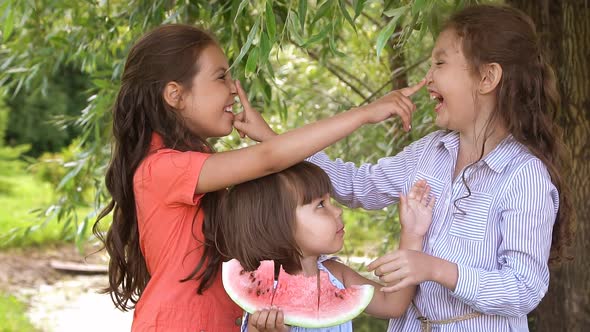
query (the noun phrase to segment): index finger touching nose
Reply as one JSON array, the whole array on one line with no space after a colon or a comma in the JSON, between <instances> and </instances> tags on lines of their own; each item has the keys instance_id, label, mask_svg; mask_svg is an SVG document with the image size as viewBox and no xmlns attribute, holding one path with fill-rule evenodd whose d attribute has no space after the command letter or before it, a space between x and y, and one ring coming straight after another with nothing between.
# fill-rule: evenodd
<instances>
[{"instance_id":1,"label":"index finger touching nose","mask_svg":"<svg viewBox=\"0 0 590 332\"><path fill-rule=\"evenodd\" d=\"M400 91L403 95L407 97L411 96L421 89L421 88L425 86L426 82L426 77L419 82L420 83L415 84L415 85L400 89Z\"/></svg>"},{"instance_id":2,"label":"index finger touching nose","mask_svg":"<svg viewBox=\"0 0 590 332\"><path fill-rule=\"evenodd\" d=\"M250 104L247 95L242 86L239 80L235 80L235 84L237 89L238 96L243 107L245 111L250 109Z\"/></svg>"}]
</instances>

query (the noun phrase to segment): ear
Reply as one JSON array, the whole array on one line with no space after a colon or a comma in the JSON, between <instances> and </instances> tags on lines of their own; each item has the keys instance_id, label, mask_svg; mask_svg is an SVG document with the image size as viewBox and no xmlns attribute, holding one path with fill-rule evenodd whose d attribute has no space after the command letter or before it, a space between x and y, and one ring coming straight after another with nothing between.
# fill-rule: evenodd
<instances>
[{"instance_id":1,"label":"ear","mask_svg":"<svg viewBox=\"0 0 590 332\"><path fill-rule=\"evenodd\" d=\"M176 109L182 109L183 105L182 90L182 86L176 82L172 81L168 82L164 88L163 97L166 103L172 107Z\"/></svg>"},{"instance_id":2,"label":"ear","mask_svg":"<svg viewBox=\"0 0 590 332\"><path fill-rule=\"evenodd\" d=\"M484 65L481 71L481 80L479 84L478 90L480 94L487 94L495 90L501 80L502 76L502 67L497 63L490 63L485 65Z\"/></svg>"}]
</instances>

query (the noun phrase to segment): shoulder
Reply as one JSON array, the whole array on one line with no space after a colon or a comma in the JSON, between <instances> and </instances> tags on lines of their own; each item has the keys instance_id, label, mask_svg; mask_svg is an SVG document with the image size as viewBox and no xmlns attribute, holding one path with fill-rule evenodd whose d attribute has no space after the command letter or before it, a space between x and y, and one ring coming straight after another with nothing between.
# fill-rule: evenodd
<instances>
[{"instance_id":1,"label":"shoulder","mask_svg":"<svg viewBox=\"0 0 590 332\"><path fill-rule=\"evenodd\" d=\"M189 170L196 168L200 169L205 161L211 154L193 151L180 151L166 148L158 150L146 156L139 166L136 172L136 176L140 174L151 176L168 176L179 173L183 173Z\"/></svg>"},{"instance_id":2,"label":"shoulder","mask_svg":"<svg viewBox=\"0 0 590 332\"><path fill-rule=\"evenodd\" d=\"M332 256L323 256L317 261L322 265L335 277L342 282L345 271L348 267L344 264L341 261L338 257Z\"/></svg>"},{"instance_id":3,"label":"shoulder","mask_svg":"<svg viewBox=\"0 0 590 332\"><path fill-rule=\"evenodd\" d=\"M545 179L551 181L551 177L547 168L543 161L536 156L524 145L514 140L510 144L506 149L513 152L506 155L507 161L505 172L511 176L514 180L518 180L519 178L526 179L531 177L541 179Z\"/></svg>"}]
</instances>

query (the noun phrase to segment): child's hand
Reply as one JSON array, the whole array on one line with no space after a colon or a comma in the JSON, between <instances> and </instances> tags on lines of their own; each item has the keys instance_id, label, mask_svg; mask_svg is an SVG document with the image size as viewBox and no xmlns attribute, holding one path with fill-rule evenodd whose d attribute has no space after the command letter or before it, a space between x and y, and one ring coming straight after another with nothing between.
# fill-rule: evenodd
<instances>
[{"instance_id":1,"label":"child's hand","mask_svg":"<svg viewBox=\"0 0 590 332\"><path fill-rule=\"evenodd\" d=\"M284 317L283 313L280 309L274 308L260 310L251 315L248 320L248 327L249 329L253 327L258 331L263 332L282 332L289 331L289 327L284 324Z\"/></svg>"},{"instance_id":2,"label":"child's hand","mask_svg":"<svg viewBox=\"0 0 590 332\"><path fill-rule=\"evenodd\" d=\"M435 203L435 198L430 193L430 187L425 180L418 180L412 187L407 197L404 195L400 195L400 221L402 228L402 234L406 234L411 236L422 237L426 234L431 223L432 219L433 208Z\"/></svg>"},{"instance_id":3,"label":"child's hand","mask_svg":"<svg viewBox=\"0 0 590 332\"><path fill-rule=\"evenodd\" d=\"M409 97L421 89L426 83L426 79L424 79L416 85L393 91L373 102L365 106L369 112L368 118L368 122L374 124L385 120L395 115L399 115L402 121L404 130L409 131L411 128L411 121L412 113L415 111L416 107Z\"/></svg>"},{"instance_id":4,"label":"child's hand","mask_svg":"<svg viewBox=\"0 0 590 332\"><path fill-rule=\"evenodd\" d=\"M235 83L239 98L243 108L243 111L239 113L235 116L233 124L242 139L246 136L256 141L261 142L277 135L266 122L259 112L252 108L247 98L247 96L239 81L236 80Z\"/></svg>"},{"instance_id":5,"label":"child's hand","mask_svg":"<svg viewBox=\"0 0 590 332\"><path fill-rule=\"evenodd\" d=\"M374 274L387 285L380 289L384 292L395 292L409 286L416 285L424 281L433 280L433 257L420 251L408 250L398 250L381 257L370 263L367 267L368 271L374 271Z\"/></svg>"}]
</instances>

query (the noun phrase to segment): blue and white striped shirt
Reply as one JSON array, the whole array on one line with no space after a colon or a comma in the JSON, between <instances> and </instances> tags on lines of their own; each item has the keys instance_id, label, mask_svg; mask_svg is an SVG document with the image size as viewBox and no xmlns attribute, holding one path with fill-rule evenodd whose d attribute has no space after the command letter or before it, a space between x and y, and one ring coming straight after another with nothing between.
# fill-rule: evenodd
<instances>
[{"instance_id":1,"label":"blue and white striped shirt","mask_svg":"<svg viewBox=\"0 0 590 332\"><path fill-rule=\"evenodd\" d=\"M465 177L472 194L468 198L458 199L467 195L467 189L459 176L452 178L458 153L459 137L457 132L437 131L411 144L396 156L382 158L375 164L364 164L359 167L339 159L332 161L322 151L308 159L326 171L332 182L336 200L350 207L362 207L366 209L380 209L398 202L400 193L406 193L417 179L426 179L436 199L431 226L425 238L424 252L458 264L458 281L454 292L433 281L420 284L414 302L424 316L432 320L442 320L467 314L476 311L485 315L459 322L433 326L432 331L528 331L526 315L538 305L547 290L549 281L548 260L554 224L559 204L557 191L544 164L510 135L483 159L466 170ZM411 307L402 318L390 320L388 331L420 331L416 310Z\"/></svg>"}]
</instances>

